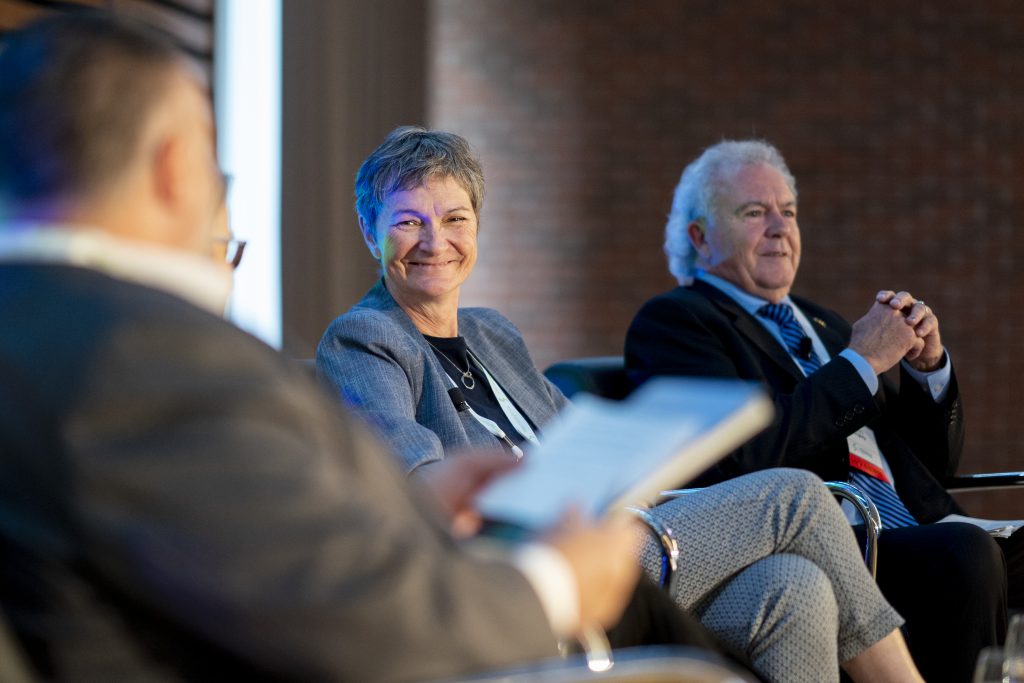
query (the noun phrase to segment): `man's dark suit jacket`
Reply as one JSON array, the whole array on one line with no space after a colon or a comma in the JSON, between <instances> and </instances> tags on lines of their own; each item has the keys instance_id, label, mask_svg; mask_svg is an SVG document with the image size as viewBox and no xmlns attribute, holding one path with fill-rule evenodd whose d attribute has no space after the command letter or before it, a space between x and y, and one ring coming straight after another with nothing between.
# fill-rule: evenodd
<instances>
[{"instance_id":1,"label":"man's dark suit jacket","mask_svg":"<svg viewBox=\"0 0 1024 683\"><path fill-rule=\"evenodd\" d=\"M315 389L312 381L273 350L215 316L169 294L74 267L0 264L0 597L0 615L8 619L31 660L47 680L303 680L404 681L443 677L557 654L541 604L524 577L505 562L473 558L451 540L429 503L415 499L387 453Z\"/></svg>"},{"instance_id":2,"label":"man's dark suit jacket","mask_svg":"<svg viewBox=\"0 0 1024 683\"><path fill-rule=\"evenodd\" d=\"M862 426L870 426L891 468L898 492L912 514L921 522L931 522L961 510L937 480L956 472L963 444L962 408L954 375L943 403L938 404L902 369L898 389L883 376L876 396L870 394L852 363L837 355L848 345L852 327L837 314L798 297L791 297L813 325L833 360L805 378L785 348L758 321L719 289L698 280L689 286L680 286L647 302L633 320L626 339L625 360L631 379L638 384L655 375L682 375L744 379L761 383L773 399L776 416L769 427L703 476L700 483L706 484L769 467L782 466L806 468L827 480L848 480L849 456L846 437Z\"/></svg>"}]
</instances>

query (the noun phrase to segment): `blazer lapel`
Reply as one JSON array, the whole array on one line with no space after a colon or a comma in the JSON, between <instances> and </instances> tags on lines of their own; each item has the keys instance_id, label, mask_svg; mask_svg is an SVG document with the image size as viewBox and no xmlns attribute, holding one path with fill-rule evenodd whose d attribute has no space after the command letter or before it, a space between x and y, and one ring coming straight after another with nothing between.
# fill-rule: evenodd
<instances>
[{"instance_id":1,"label":"blazer lapel","mask_svg":"<svg viewBox=\"0 0 1024 683\"><path fill-rule=\"evenodd\" d=\"M462 308L459 314L460 334L465 337L471 351L481 358L487 369L513 402L520 408L524 415L535 427L539 428L553 416L554 410L538 399L535 391L531 391L527 378L516 367L531 367L529 359L507 358L486 340L485 335L475 335L475 324L463 324L471 322ZM447 377L446 371L412 320L391 296L381 278L357 305L381 311L390 317L411 336L424 353L428 366L437 377ZM471 419L465 429L475 431L484 429ZM489 431L486 438L491 438Z\"/></svg>"},{"instance_id":2,"label":"blazer lapel","mask_svg":"<svg viewBox=\"0 0 1024 683\"><path fill-rule=\"evenodd\" d=\"M803 301L797 297L793 297L793 301L810 321L816 333L831 357L838 355L847 346L846 342L841 333L828 324L824 318L815 315L807 309Z\"/></svg>"},{"instance_id":3,"label":"blazer lapel","mask_svg":"<svg viewBox=\"0 0 1024 683\"><path fill-rule=\"evenodd\" d=\"M787 351L764 326L730 297L717 288L699 280L694 280L690 287L708 298L724 313L733 320L734 327L763 353L781 368L798 380L803 379L803 374Z\"/></svg>"},{"instance_id":4,"label":"blazer lapel","mask_svg":"<svg viewBox=\"0 0 1024 683\"><path fill-rule=\"evenodd\" d=\"M525 378L507 363L503 359L500 369L504 371L500 374L493 373L495 380L499 383L513 402L536 430L540 431L544 426L555 414L550 402L546 404L538 399L537 391L529 386Z\"/></svg>"},{"instance_id":5,"label":"blazer lapel","mask_svg":"<svg viewBox=\"0 0 1024 683\"><path fill-rule=\"evenodd\" d=\"M531 360L515 354L510 357L507 351L503 351L495 347L485 335L476 335L477 324L462 324L468 314L460 310L460 332L464 335L471 350L480 358L487 370L535 429L539 430L554 416L555 412L551 403L538 395L537 388L531 384L535 377L527 371L533 369Z\"/></svg>"},{"instance_id":6,"label":"blazer lapel","mask_svg":"<svg viewBox=\"0 0 1024 683\"><path fill-rule=\"evenodd\" d=\"M389 317L406 332L421 349L426 359L426 363L436 376L443 378L447 376L447 372L435 355L432 349L407 313L401 308L387 290L382 277L377 283L363 298L356 306L368 308L382 312Z\"/></svg>"}]
</instances>

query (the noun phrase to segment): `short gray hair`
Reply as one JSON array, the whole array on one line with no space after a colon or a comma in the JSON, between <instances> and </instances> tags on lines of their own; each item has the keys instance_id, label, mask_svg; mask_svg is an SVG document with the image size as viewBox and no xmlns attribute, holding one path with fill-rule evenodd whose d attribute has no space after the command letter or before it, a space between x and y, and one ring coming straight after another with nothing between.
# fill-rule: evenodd
<instances>
[{"instance_id":1,"label":"short gray hair","mask_svg":"<svg viewBox=\"0 0 1024 683\"><path fill-rule=\"evenodd\" d=\"M681 284L693 271L697 255L690 241L687 228L690 223L696 221L713 225L714 202L720 181L744 166L763 163L772 166L782 174L792 193L796 198L796 183L781 154L774 146L764 140L747 140L737 141L725 140L708 148L684 169L675 191L671 210L666 223L664 249L668 259L670 271Z\"/></svg>"},{"instance_id":2,"label":"short gray hair","mask_svg":"<svg viewBox=\"0 0 1024 683\"><path fill-rule=\"evenodd\" d=\"M356 212L372 230L386 197L397 190L418 187L431 178L452 178L462 186L469 196L473 210L479 215L484 195L484 179L481 167L468 141L454 133L428 130L418 126L405 126L394 129L360 166L355 182Z\"/></svg>"}]
</instances>

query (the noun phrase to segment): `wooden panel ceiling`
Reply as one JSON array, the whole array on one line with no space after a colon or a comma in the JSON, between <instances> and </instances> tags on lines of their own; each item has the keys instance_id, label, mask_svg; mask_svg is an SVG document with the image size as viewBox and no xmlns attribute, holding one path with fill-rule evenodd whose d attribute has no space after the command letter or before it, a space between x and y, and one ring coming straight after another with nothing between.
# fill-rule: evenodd
<instances>
[{"instance_id":1,"label":"wooden panel ceiling","mask_svg":"<svg viewBox=\"0 0 1024 683\"><path fill-rule=\"evenodd\" d=\"M206 76L208 84L212 79L214 36L214 12L215 0L0 0L0 45L3 33L45 14L57 11L70 11L84 7L103 7L138 19L164 30L175 38L182 49L193 58Z\"/></svg>"}]
</instances>

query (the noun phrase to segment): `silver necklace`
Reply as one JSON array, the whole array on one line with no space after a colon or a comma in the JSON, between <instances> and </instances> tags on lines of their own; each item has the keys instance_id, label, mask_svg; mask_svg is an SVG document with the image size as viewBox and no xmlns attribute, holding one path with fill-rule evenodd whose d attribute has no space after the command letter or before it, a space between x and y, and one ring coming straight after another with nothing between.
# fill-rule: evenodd
<instances>
[{"instance_id":1,"label":"silver necklace","mask_svg":"<svg viewBox=\"0 0 1024 683\"><path fill-rule=\"evenodd\" d=\"M467 357L467 369L463 372L455 362L448 358L446 354L439 349L424 337L424 339L440 356L457 370L460 375L460 381L467 390L473 390L475 386L475 380L472 374L470 365Z\"/></svg>"}]
</instances>

